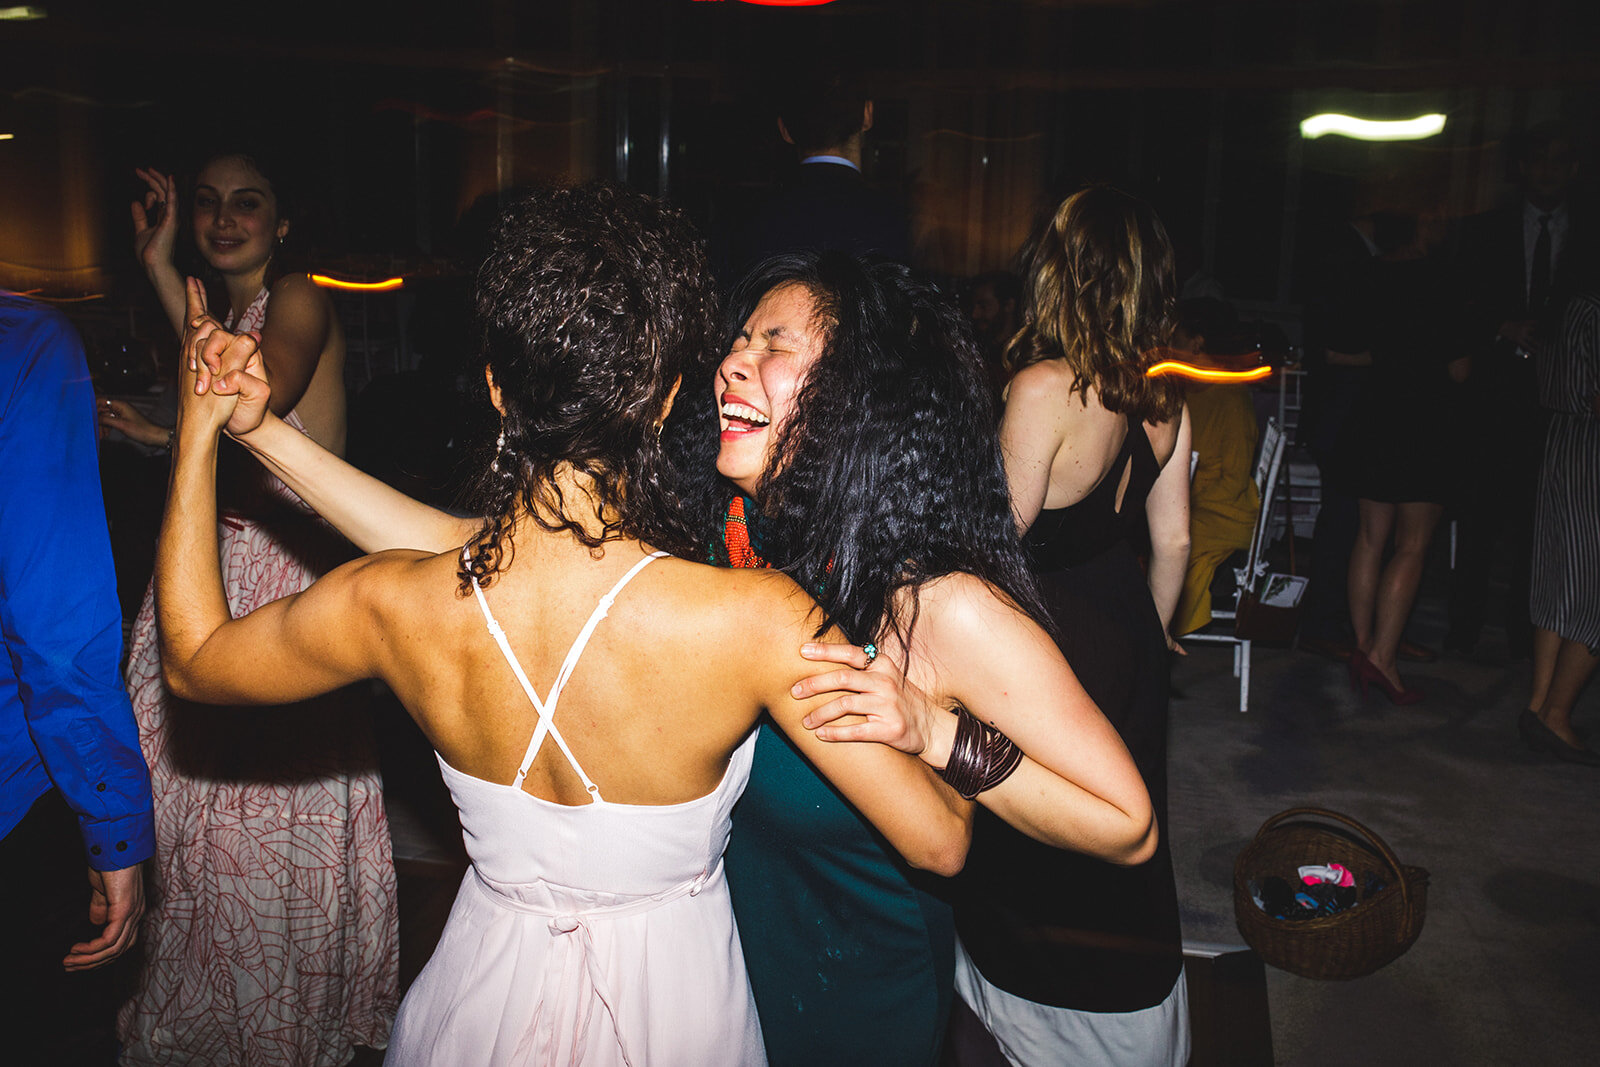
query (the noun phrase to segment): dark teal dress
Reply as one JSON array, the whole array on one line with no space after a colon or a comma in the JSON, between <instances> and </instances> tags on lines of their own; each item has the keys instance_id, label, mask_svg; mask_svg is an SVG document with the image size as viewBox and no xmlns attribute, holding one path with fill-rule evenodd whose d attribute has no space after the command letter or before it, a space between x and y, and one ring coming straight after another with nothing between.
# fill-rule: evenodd
<instances>
[{"instance_id":1,"label":"dark teal dress","mask_svg":"<svg viewBox=\"0 0 1600 1067\"><path fill-rule=\"evenodd\" d=\"M951 1001L954 978L954 933L950 908L915 882L923 880L808 762L774 724L761 725L749 783L735 810L726 866L733 907L770 1063L775 1067L932 1065L937 1058Z\"/></svg>"},{"instance_id":2,"label":"dark teal dress","mask_svg":"<svg viewBox=\"0 0 1600 1067\"><path fill-rule=\"evenodd\" d=\"M735 809L725 865L735 916L769 1058L772 1067L850 1067L911 1067L936 1063L954 990L954 930L950 907L928 890L944 880L912 870L886 841L810 764L768 719L760 727L748 786ZM759 531L750 529L751 544L759 549Z\"/></svg>"}]
</instances>

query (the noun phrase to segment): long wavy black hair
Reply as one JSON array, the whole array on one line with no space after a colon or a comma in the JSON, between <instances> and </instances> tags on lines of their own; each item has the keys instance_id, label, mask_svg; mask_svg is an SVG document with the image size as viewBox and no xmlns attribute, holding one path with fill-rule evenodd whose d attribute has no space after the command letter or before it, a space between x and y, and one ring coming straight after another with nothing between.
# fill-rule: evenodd
<instances>
[{"instance_id":1,"label":"long wavy black hair","mask_svg":"<svg viewBox=\"0 0 1600 1067\"><path fill-rule=\"evenodd\" d=\"M486 583L503 567L509 529L521 510L551 533L565 531L598 554L609 541L631 537L686 557L700 554L659 438L661 412L678 380L703 377L714 335L716 302L705 255L696 232L676 209L618 185L597 182L568 188L543 188L521 195L503 210L493 229L491 250L479 270L475 296L482 356L502 393L504 446L484 466L471 495L487 524L471 541L460 573L464 592L473 576ZM589 478L604 528L593 534L571 515L555 475L563 463Z\"/></svg>"},{"instance_id":2,"label":"long wavy black hair","mask_svg":"<svg viewBox=\"0 0 1600 1067\"><path fill-rule=\"evenodd\" d=\"M897 264L862 262L841 252L775 256L755 268L734 290L725 309L724 352L764 295L785 285L800 285L812 296L824 349L807 374L790 421L777 428L775 458L757 492L763 555L814 595L830 620L856 642L876 641L891 631L909 648L916 598L904 617L896 605L902 593L948 573L970 572L997 587L1042 625L1050 626L1018 537L996 431L996 414L967 322L950 300ZM735 489L715 473L717 414L709 376L668 428L702 538L717 545L727 504Z\"/></svg>"}]
</instances>

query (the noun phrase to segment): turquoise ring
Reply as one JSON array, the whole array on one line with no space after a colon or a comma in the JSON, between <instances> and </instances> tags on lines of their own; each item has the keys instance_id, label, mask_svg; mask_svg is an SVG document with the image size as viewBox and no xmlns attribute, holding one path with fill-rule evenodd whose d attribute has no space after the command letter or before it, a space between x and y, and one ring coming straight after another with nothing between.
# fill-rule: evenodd
<instances>
[{"instance_id":1,"label":"turquoise ring","mask_svg":"<svg viewBox=\"0 0 1600 1067\"><path fill-rule=\"evenodd\" d=\"M869 668L878 656L878 650L875 644L870 642L863 645L862 649L867 658L867 665Z\"/></svg>"}]
</instances>

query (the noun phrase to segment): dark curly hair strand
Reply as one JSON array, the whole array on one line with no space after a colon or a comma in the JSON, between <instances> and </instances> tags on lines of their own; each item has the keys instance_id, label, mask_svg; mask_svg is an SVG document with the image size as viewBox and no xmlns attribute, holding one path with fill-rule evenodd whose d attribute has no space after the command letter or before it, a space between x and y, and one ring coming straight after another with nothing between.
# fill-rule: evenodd
<instances>
[{"instance_id":1,"label":"dark curly hair strand","mask_svg":"<svg viewBox=\"0 0 1600 1067\"><path fill-rule=\"evenodd\" d=\"M523 509L546 531L568 533L598 554L607 542L630 537L686 557L700 552L659 439L661 413L676 382L704 377L715 318L715 296L701 242L682 214L657 200L605 182L574 187L541 189L522 195L505 208L494 227L491 251L479 270L475 299L483 357L502 395L504 448L493 465L486 462L472 495L487 524L471 541L459 572L464 593L474 577L486 584L504 566L507 534ZM593 534L569 514L556 474L564 464L586 477L603 529Z\"/></svg>"}]
</instances>

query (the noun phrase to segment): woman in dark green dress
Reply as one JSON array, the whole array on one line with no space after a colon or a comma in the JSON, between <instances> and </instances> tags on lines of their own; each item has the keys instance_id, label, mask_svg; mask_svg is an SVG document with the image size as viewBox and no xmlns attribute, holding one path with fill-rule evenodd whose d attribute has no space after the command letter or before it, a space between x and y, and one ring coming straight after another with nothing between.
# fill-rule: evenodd
<instances>
[{"instance_id":1,"label":"woman in dark green dress","mask_svg":"<svg viewBox=\"0 0 1600 1067\"><path fill-rule=\"evenodd\" d=\"M771 259L745 278L731 295L729 353L717 372L718 428L714 480L704 446L714 437L689 414L674 439L686 447L685 475L700 490L692 514L719 516L720 526L704 530L719 562L752 567L769 559L810 590L849 636L891 650L913 683L948 700L953 686L970 694L973 673L988 668L991 687L1011 689L1011 700L984 699L981 715L1016 736L1023 749L1070 777L1082 772L1057 761L1081 739L1083 692L1038 620L1046 617L1018 542L981 364L950 302L897 265L865 265L842 255L799 254ZM954 974L953 923L941 887L908 867L875 830L774 730L762 729L746 794L736 809L726 868L769 1057L774 1064L933 1064L951 1003ZM996 789L978 801L1026 829L1028 816L1007 808ZM726 505L730 481L740 494Z\"/></svg>"}]
</instances>

